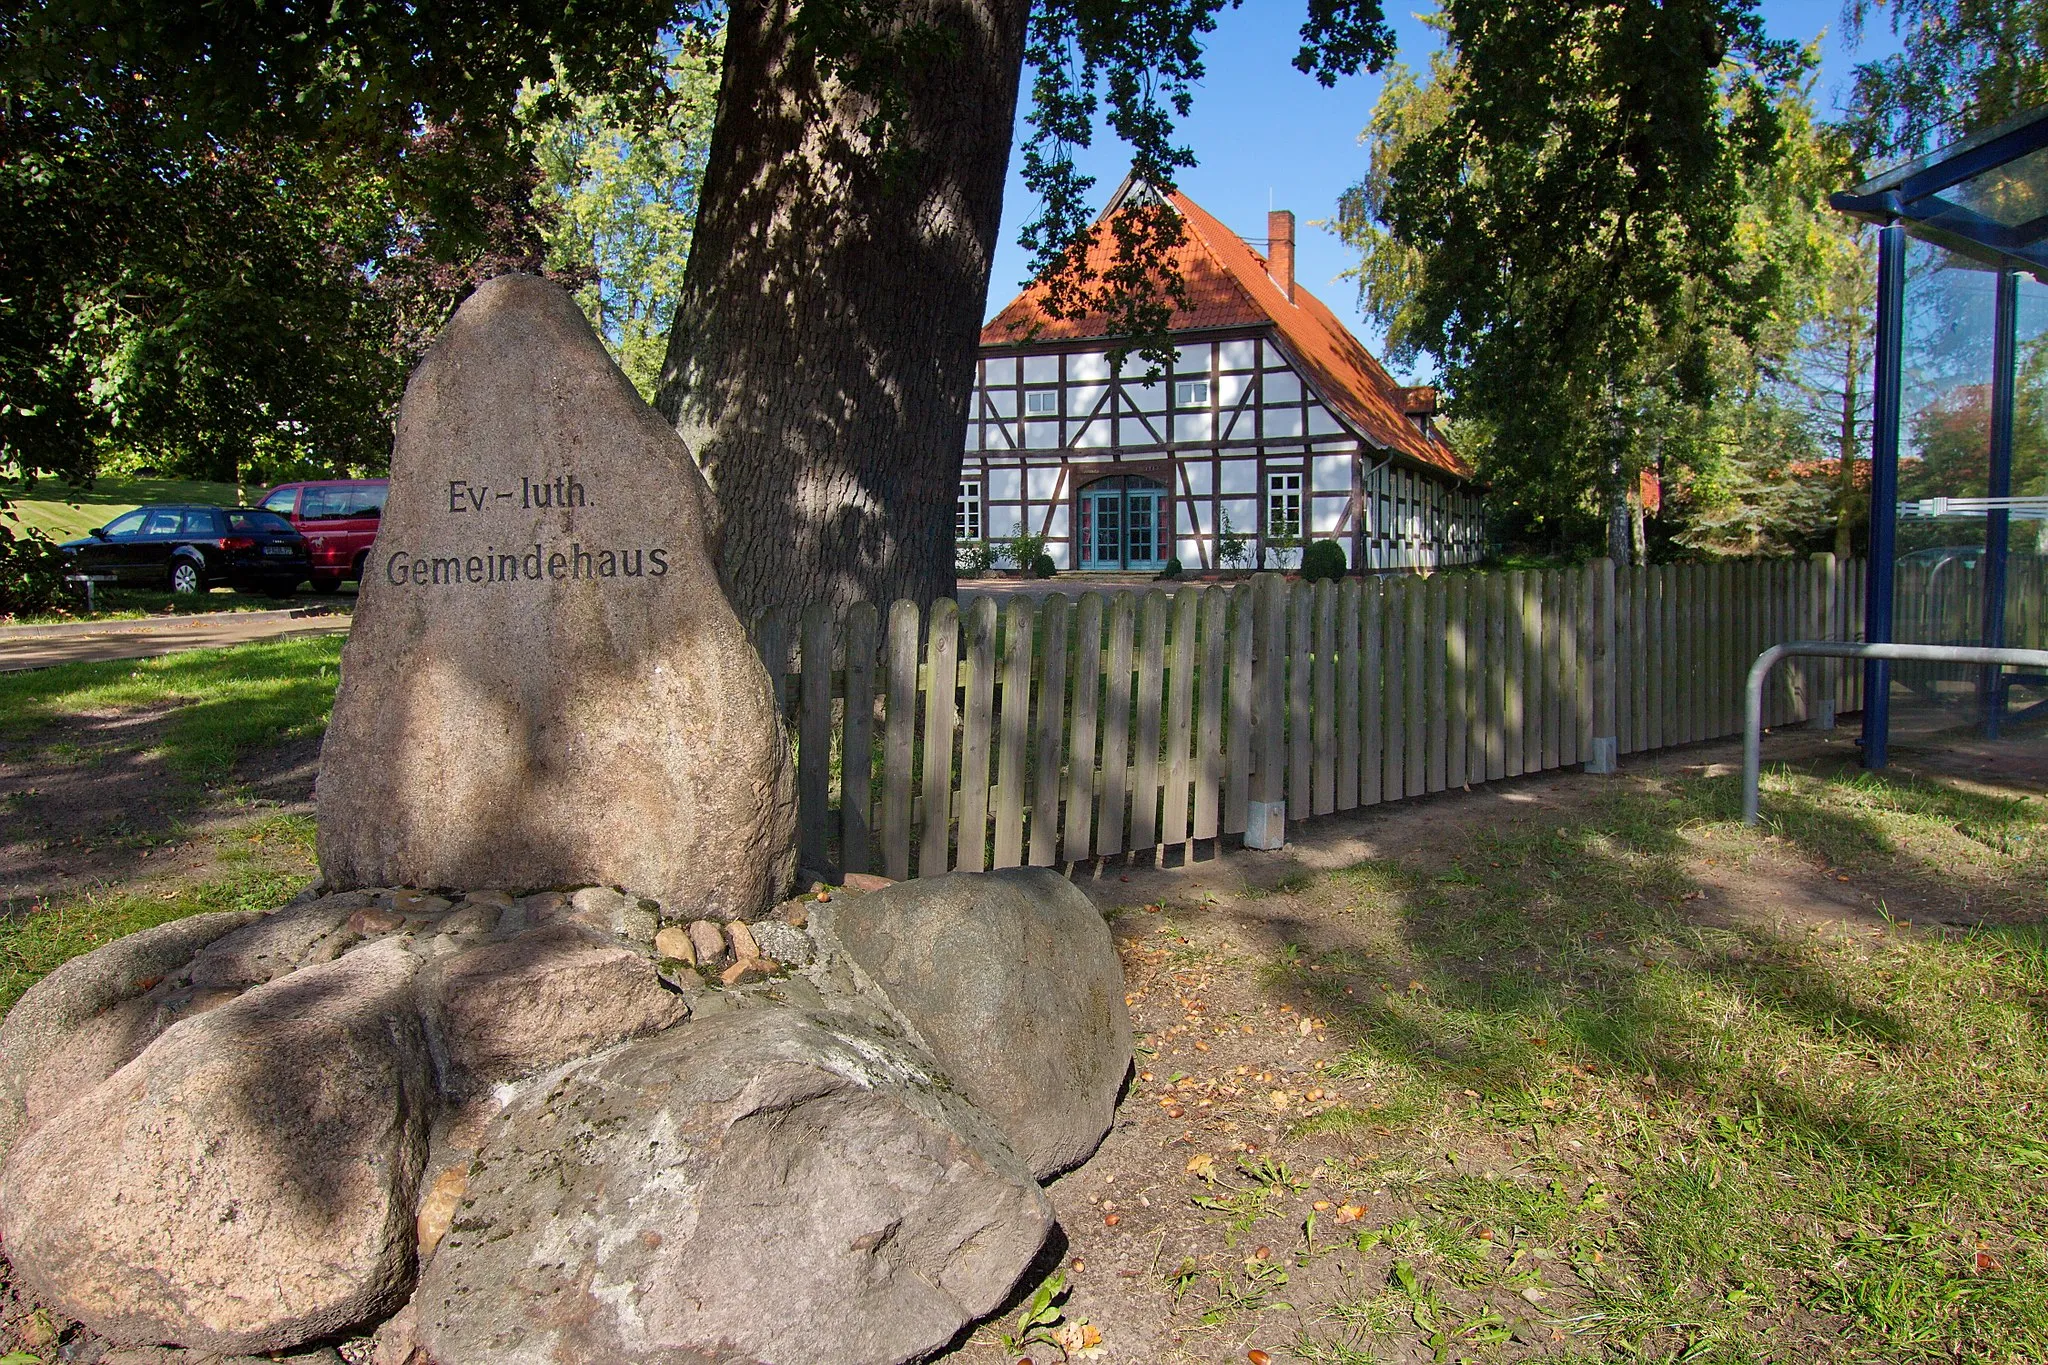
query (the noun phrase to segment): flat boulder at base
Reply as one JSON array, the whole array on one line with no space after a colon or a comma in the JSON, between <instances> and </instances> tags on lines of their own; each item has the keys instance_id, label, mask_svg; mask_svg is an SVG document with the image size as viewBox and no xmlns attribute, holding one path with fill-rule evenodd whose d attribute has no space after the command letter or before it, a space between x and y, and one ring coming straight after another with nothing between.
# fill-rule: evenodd
<instances>
[{"instance_id":1,"label":"flat boulder at base","mask_svg":"<svg viewBox=\"0 0 2048 1365\"><path fill-rule=\"evenodd\" d=\"M846 901L819 905L811 925L823 949L844 955L961 1090L1000 1124L1036 1176L1046 1178L1086 1161L1107 1133L1132 1057L1132 1033L1122 970L1107 924L1092 902L1066 879L1045 868L1019 868L984 874L957 873L895 884Z\"/></svg>"},{"instance_id":2,"label":"flat boulder at base","mask_svg":"<svg viewBox=\"0 0 2048 1365\"><path fill-rule=\"evenodd\" d=\"M722 588L711 495L682 440L645 404L559 286L513 274L486 282L464 303L411 378L398 418L388 504L365 572L318 779L318 860L332 886L533 887L608 885L660 901L669 918L731 918L763 911L787 887L793 866L794 794L786 742L764 670Z\"/></svg>"},{"instance_id":3,"label":"flat boulder at base","mask_svg":"<svg viewBox=\"0 0 2048 1365\"><path fill-rule=\"evenodd\" d=\"M492 1365L539 1361L578 1365L657 1360L757 1362L761 1365L891 1365L924 1357L1003 1302L1051 1230L1051 1205L999 1133L912 1050L843 1019L761 1004L703 1020L595 1057L525 1090L490 1126L452 1227L425 1270L414 1303L419 1344L437 1365Z\"/></svg>"},{"instance_id":4,"label":"flat boulder at base","mask_svg":"<svg viewBox=\"0 0 2048 1365\"><path fill-rule=\"evenodd\" d=\"M414 1213L433 1107L431 1061L414 999L418 961L399 941L385 941L288 975L170 1028L133 1059L17 1143L0 1175L0 1235L16 1274L42 1302L117 1343L181 1345L228 1354L280 1351L375 1321L402 1305L414 1275Z\"/></svg>"}]
</instances>

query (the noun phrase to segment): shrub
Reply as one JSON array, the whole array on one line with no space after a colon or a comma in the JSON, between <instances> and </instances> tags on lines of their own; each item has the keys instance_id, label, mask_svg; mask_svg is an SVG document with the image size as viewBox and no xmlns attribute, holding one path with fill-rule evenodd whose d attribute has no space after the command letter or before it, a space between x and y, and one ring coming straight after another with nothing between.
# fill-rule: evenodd
<instances>
[{"instance_id":1,"label":"shrub","mask_svg":"<svg viewBox=\"0 0 2048 1365\"><path fill-rule=\"evenodd\" d=\"M1309 545L1302 558L1301 572L1304 579L1312 581L1320 579L1335 581L1344 576L1347 568L1343 549L1337 542L1330 540L1318 540Z\"/></svg>"},{"instance_id":2,"label":"shrub","mask_svg":"<svg viewBox=\"0 0 2048 1365\"><path fill-rule=\"evenodd\" d=\"M962 578L978 578L987 576L996 565L999 558L998 550L985 541L968 541L956 543L956 571Z\"/></svg>"},{"instance_id":3,"label":"shrub","mask_svg":"<svg viewBox=\"0 0 2048 1365\"><path fill-rule=\"evenodd\" d=\"M1163 579L1176 580L1183 575L1183 566L1177 557L1168 560L1162 570L1160 575Z\"/></svg>"},{"instance_id":4,"label":"shrub","mask_svg":"<svg viewBox=\"0 0 2048 1365\"><path fill-rule=\"evenodd\" d=\"M1056 575L1057 569L1055 561L1049 554L1041 552L1034 557L1031 566L1031 571L1035 578L1048 579Z\"/></svg>"},{"instance_id":5,"label":"shrub","mask_svg":"<svg viewBox=\"0 0 2048 1365\"><path fill-rule=\"evenodd\" d=\"M1251 539L1248 533L1233 528L1228 512L1224 511L1220 517L1216 537L1217 562L1220 567L1241 569L1249 564L1251 552Z\"/></svg>"},{"instance_id":6,"label":"shrub","mask_svg":"<svg viewBox=\"0 0 2048 1365\"><path fill-rule=\"evenodd\" d=\"M74 605L75 590L63 580L70 571L70 559L38 528L19 530L0 522L0 616L53 611ZM6 514L10 521L17 517L11 511Z\"/></svg>"},{"instance_id":7,"label":"shrub","mask_svg":"<svg viewBox=\"0 0 2048 1365\"><path fill-rule=\"evenodd\" d=\"M1015 524L1012 534L1000 552L1003 558L1020 570L1035 571L1037 560L1046 554L1047 537L1030 533L1021 521Z\"/></svg>"}]
</instances>

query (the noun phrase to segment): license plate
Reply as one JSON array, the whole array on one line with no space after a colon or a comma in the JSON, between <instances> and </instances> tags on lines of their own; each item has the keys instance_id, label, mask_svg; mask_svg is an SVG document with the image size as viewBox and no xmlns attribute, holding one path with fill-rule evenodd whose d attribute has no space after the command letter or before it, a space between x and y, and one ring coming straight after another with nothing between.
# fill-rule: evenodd
<instances>
[{"instance_id":1,"label":"license plate","mask_svg":"<svg viewBox=\"0 0 2048 1365\"><path fill-rule=\"evenodd\" d=\"M262 552L267 555L285 557L293 555L293 547L286 545L265 545Z\"/></svg>"}]
</instances>

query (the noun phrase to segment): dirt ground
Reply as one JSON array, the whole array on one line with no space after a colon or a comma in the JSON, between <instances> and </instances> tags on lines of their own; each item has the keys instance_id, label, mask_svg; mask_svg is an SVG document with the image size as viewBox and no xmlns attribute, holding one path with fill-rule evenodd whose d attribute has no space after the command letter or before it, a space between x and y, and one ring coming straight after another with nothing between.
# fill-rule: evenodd
<instances>
[{"instance_id":1,"label":"dirt ground","mask_svg":"<svg viewBox=\"0 0 2048 1365\"><path fill-rule=\"evenodd\" d=\"M292 813L310 815L319 745L314 739L257 751L236 765L229 782L208 787L187 781L170 769L163 740L172 707L112 710L54 720L26 742L0 744L0 915L91 890L120 892L207 880L216 872L221 850L238 829L256 820Z\"/></svg>"}]
</instances>

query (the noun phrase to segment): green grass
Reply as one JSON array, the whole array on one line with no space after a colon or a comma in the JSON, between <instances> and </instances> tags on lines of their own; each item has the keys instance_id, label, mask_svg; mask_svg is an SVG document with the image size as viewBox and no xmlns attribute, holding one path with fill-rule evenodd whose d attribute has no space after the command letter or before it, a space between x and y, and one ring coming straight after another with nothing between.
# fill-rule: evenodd
<instances>
[{"instance_id":1,"label":"green grass","mask_svg":"<svg viewBox=\"0 0 2048 1365\"><path fill-rule=\"evenodd\" d=\"M203 783L223 780L244 753L324 734L337 683L342 636L322 636L255 643L216 650L196 650L148 660L80 663L0 675L0 737L25 740L60 719L111 711L172 706L162 748L172 772Z\"/></svg>"},{"instance_id":2,"label":"green grass","mask_svg":"<svg viewBox=\"0 0 2048 1365\"><path fill-rule=\"evenodd\" d=\"M51 613L27 613L6 621L7 625L32 625L86 621L137 620L153 616L265 611L316 605L352 606L353 597L293 594L274 596L267 593L246 593L219 587L202 593L184 594L145 589L100 587L95 592L93 613L86 614L82 596L77 599L77 609Z\"/></svg>"},{"instance_id":3,"label":"green grass","mask_svg":"<svg viewBox=\"0 0 2048 1365\"><path fill-rule=\"evenodd\" d=\"M0 495L19 516L21 526L38 528L57 541L80 538L135 506L158 503L194 503L229 506L238 504L234 484L170 479L101 476L90 489L75 488L55 480L42 480L31 490L13 482L0 483ZM249 497L259 496L263 488L248 488Z\"/></svg>"},{"instance_id":4,"label":"green grass","mask_svg":"<svg viewBox=\"0 0 2048 1365\"><path fill-rule=\"evenodd\" d=\"M2048 1360L2048 866L2048 803L1860 773L1832 779L1780 771L1766 789L1774 829L1742 830L1734 779L1697 779L1609 799L1593 818L1499 829L1465 848L1331 874L1307 893L1358 904L1358 943L1276 966L1350 1044L1333 1070L1389 1102L1320 1116L1298 1134L1357 1135L1362 1164L1383 1134L1436 1151L1510 1148L1524 1159L1479 1172L1462 1163L1407 1188L1426 1212L1415 1258L1425 1285L1508 1286L1510 1247L1566 1261L1580 1283L1567 1300L1545 1299L1587 1360ZM1969 888L1990 926L1907 930L1876 911L1860 929L1716 927L1686 912L1697 858L1752 862L1773 844L1861 881ZM1333 1329L1303 1337L1307 1359L1371 1359L1369 1334ZM1451 1231L1498 1230L1476 1261ZM1388 1171L1365 1168L1358 1177L1392 1184Z\"/></svg>"},{"instance_id":5,"label":"green grass","mask_svg":"<svg viewBox=\"0 0 2048 1365\"><path fill-rule=\"evenodd\" d=\"M314 826L309 816L281 816L235 832L234 845L220 859L221 876L209 881L166 891L142 893L90 893L0 919L0 1015L10 1008L31 985L63 962L128 934L192 914L228 910L269 910L285 902L311 879Z\"/></svg>"}]
</instances>

